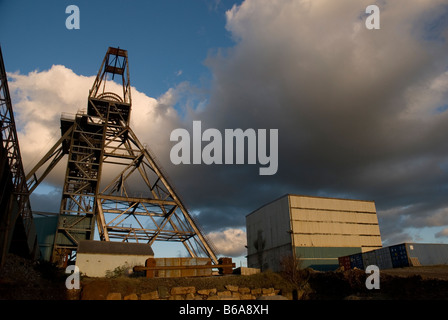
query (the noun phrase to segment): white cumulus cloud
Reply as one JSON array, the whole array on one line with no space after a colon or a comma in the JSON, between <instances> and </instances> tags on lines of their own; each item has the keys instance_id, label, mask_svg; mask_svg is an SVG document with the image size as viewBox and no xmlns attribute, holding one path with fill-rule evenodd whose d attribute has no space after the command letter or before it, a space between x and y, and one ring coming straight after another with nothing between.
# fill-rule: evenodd
<instances>
[{"instance_id":1,"label":"white cumulus cloud","mask_svg":"<svg viewBox=\"0 0 448 320\"><path fill-rule=\"evenodd\" d=\"M49 70L29 72L29 74L9 73L9 85L18 131L19 143L26 173L30 171L54 145L61 136L60 123L61 115L73 116L78 112L86 111L87 107L89 91L94 83L95 76L82 76L62 65L53 65ZM171 91L163 96L159 102L156 98L150 97L132 87L132 102L131 127L141 142L157 155L160 162L167 162L163 155L169 155L169 135L173 128L179 126L178 114L174 109L175 100L166 98L167 95L174 95ZM62 187L62 181L66 160L62 159L60 164L56 167L44 181L56 187ZM120 85L116 83L109 83L110 90L120 92Z\"/></svg>"},{"instance_id":2,"label":"white cumulus cloud","mask_svg":"<svg viewBox=\"0 0 448 320\"><path fill-rule=\"evenodd\" d=\"M246 254L246 249L245 247L247 242L246 237L246 233L241 229L233 228L229 228L221 232L212 232L206 235L215 246L219 253L224 256L237 257L242 256Z\"/></svg>"}]
</instances>

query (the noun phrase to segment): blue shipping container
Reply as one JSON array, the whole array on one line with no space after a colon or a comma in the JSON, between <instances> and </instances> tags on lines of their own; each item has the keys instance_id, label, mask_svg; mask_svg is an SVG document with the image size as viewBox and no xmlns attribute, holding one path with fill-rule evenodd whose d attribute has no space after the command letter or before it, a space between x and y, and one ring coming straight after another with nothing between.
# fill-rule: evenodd
<instances>
[{"instance_id":1,"label":"blue shipping container","mask_svg":"<svg viewBox=\"0 0 448 320\"><path fill-rule=\"evenodd\" d=\"M405 244L401 244L389 247L391 256L392 264L394 268L409 267L409 260Z\"/></svg>"},{"instance_id":2,"label":"blue shipping container","mask_svg":"<svg viewBox=\"0 0 448 320\"><path fill-rule=\"evenodd\" d=\"M393 267L390 251L389 247L379 249L375 250L377 265L380 270L392 269Z\"/></svg>"},{"instance_id":3,"label":"blue shipping container","mask_svg":"<svg viewBox=\"0 0 448 320\"><path fill-rule=\"evenodd\" d=\"M355 268L357 268L363 270L364 268L363 260L362 257L362 253L358 253L350 256L350 264L352 269Z\"/></svg>"},{"instance_id":4,"label":"blue shipping container","mask_svg":"<svg viewBox=\"0 0 448 320\"><path fill-rule=\"evenodd\" d=\"M372 251L370 251L362 253L363 264L365 268L370 265L378 265L375 253L375 250Z\"/></svg>"}]
</instances>

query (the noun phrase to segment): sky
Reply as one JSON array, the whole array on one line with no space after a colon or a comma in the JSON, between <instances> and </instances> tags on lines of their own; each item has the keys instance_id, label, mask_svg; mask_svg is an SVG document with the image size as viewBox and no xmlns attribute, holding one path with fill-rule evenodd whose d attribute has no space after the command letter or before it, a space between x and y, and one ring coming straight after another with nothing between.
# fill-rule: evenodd
<instances>
[{"instance_id":1,"label":"sky","mask_svg":"<svg viewBox=\"0 0 448 320\"><path fill-rule=\"evenodd\" d=\"M383 245L411 242L448 243L448 2L444 0L339 0L249 0L59 1L0 1L0 37L19 134L19 141L26 171L31 169L58 139L61 112L74 113L86 106L88 93L108 47L119 47L128 50L133 103L131 125L141 141L154 153L187 206L223 255L238 257L246 255L245 216L261 206L286 194L336 197L375 201ZM192 132L193 121L201 121L202 129L214 128L223 133L229 128L278 130L278 171L271 175L259 175L259 164L173 164L169 154L176 142L170 141L171 132L180 127ZM58 167L32 195L32 208L37 211L58 211L62 168ZM66 29L66 6L76 4L80 11L80 29ZM366 7L375 3L380 10L380 29L368 29Z\"/></svg>"}]
</instances>

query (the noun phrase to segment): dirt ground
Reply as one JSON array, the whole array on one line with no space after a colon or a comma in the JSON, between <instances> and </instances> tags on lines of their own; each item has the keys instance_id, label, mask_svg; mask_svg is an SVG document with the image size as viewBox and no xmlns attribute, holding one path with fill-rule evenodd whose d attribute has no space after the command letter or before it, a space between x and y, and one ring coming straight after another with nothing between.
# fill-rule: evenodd
<instances>
[{"instance_id":1,"label":"dirt ground","mask_svg":"<svg viewBox=\"0 0 448 320\"><path fill-rule=\"evenodd\" d=\"M399 268L380 271L380 289L366 289L366 279L368 275L362 270L351 270L340 272L332 272L316 273L307 280L313 289L313 293L309 298L320 300L334 299L353 300L448 300L448 266L434 266Z\"/></svg>"},{"instance_id":2,"label":"dirt ground","mask_svg":"<svg viewBox=\"0 0 448 320\"><path fill-rule=\"evenodd\" d=\"M382 271L382 274L392 276L408 277L409 276L420 276L424 279L433 279L448 280L448 265L441 265L439 266L425 266L411 267L392 269Z\"/></svg>"},{"instance_id":3,"label":"dirt ground","mask_svg":"<svg viewBox=\"0 0 448 320\"><path fill-rule=\"evenodd\" d=\"M448 300L448 266L415 267L385 270L380 272L380 290L368 290L365 285L366 273L361 270L356 270L325 272L317 272L307 269L302 271L298 280L294 283L278 273L268 272L250 276L230 275L199 278L153 279L142 277L92 278L81 278L82 289L73 294L74 290L66 290L65 286L66 274L47 263L37 263L15 256L9 256L4 266L0 271L0 300L73 300L80 299L93 300L106 291L139 294L156 290L161 286L169 288L176 286L193 286L199 289L216 288L224 291L224 285L231 284L243 287L255 288L259 287L274 288L283 291L295 291L297 296L304 300Z\"/></svg>"}]
</instances>

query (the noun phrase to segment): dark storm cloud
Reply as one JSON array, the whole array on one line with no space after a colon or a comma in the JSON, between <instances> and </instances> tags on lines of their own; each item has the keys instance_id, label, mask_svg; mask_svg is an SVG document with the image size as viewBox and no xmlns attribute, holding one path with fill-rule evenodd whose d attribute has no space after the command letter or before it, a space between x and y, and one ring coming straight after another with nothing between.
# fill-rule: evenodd
<instances>
[{"instance_id":1,"label":"dark storm cloud","mask_svg":"<svg viewBox=\"0 0 448 320\"><path fill-rule=\"evenodd\" d=\"M201 220L212 229L244 220L244 215L286 193L295 193L376 200L380 220L384 222L383 238L391 238L403 232L404 228L447 225L446 208L448 145L447 132L448 112L441 107L448 103L447 44L445 37L448 33L447 10L442 1L423 2L383 1L381 8L381 30L369 31L359 18L367 5L357 1L328 2L284 1L246 1L228 13L228 29L237 42L236 47L216 52L205 62L215 74L209 106L194 118L202 121L204 126L221 129L230 128L275 128L279 130L279 169L275 177L258 176L255 166L246 166L243 170L221 165L188 169L189 180L197 182L196 187L185 191L193 206L201 210Z\"/></svg>"},{"instance_id":2,"label":"dark storm cloud","mask_svg":"<svg viewBox=\"0 0 448 320\"><path fill-rule=\"evenodd\" d=\"M34 193L31 194L30 199L32 206L33 211L38 212L58 213L60 208L61 194L58 190L54 190L44 194Z\"/></svg>"}]
</instances>

